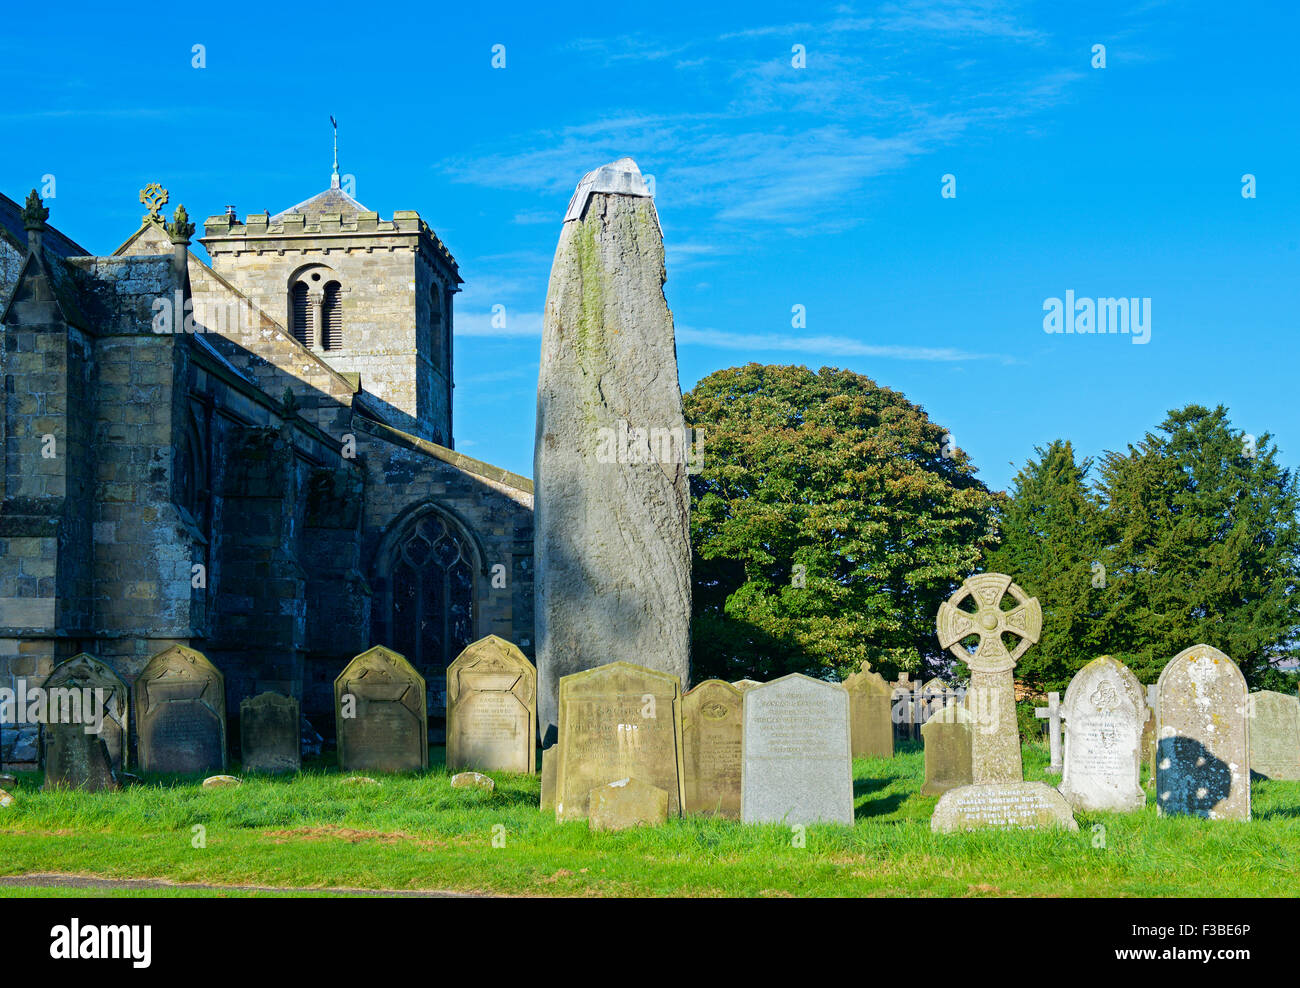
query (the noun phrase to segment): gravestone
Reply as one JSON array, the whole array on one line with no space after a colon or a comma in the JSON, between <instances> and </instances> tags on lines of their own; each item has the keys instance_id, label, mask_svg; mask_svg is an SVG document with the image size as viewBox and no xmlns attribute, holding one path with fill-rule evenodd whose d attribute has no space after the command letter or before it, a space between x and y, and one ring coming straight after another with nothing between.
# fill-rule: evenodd
<instances>
[{"instance_id":1,"label":"gravestone","mask_svg":"<svg viewBox=\"0 0 1300 988\"><path fill-rule=\"evenodd\" d=\"M920 713L920 721L923 726L934 714L942 710L956 695L945 681L938 677L934 677L922 686L922 701Z\"/></svg>"},{"instance_id":2,"label":"gravestone","mask_svg":"<svg viewBox=\"0 0 1300 988\"><path fill-rule=\"evenodd\" d=\"M1060 788L1062 795L1077 811L1133 811L1145 805L1146 797L1140 783L1141 737L1148 712L1140 682L1126 666L1109 656L1102 656L1086 664L1072 679L1065 696L1065 740L1064 773Z\"/></svg>"},{"instance_id":3,"label":"gravestone","mask_svg":"<svg viewBox=\"0 0 1300 988\"><path fill-rule=\"evenodd\" d=\"M1156 734L1158 690L1156 684L1149 684L1144 687L1148 714L1147 719L1144 724L1141 742L1143 756L1148 766L1148 777L1146 785L1150 788L1154 788L1156 773Z\"/></svg>"},{"instance_id":4,"label":"gravestone","mask_svg":"<svg viewBox=\"0 0 1300 988\"><path fill-rule=\"evenodd\" d=\"M1058 692L1053 691L1048 694L1048 703L1046 707L1036 707L1034 711L1036 719L1048 720L1049 746L1049 752L1050 758L1048 771L1059 775L1063 771L1062 758L1062 748L1060 696Z\"/></svg>"},{"instance_id":5,"label":"gravestone","mask_svg":"<svg viewBox=\"0 0 1300 988\"><path fill-rule=\"evenodd\" d=\"M742 692L742 693L750 689L763 685L761 682L749 679L742 679L732 683L732 685Z\"/></svg>"},{"instance_id":6,"label":"gravestone","mask_svg":"<svg viewBox=\"0 0 1300 988\"><path fill-rule=\"evenodd\" d=\"M268 692L258 696L241 700L240 709L241 762L244 771L271 773L288 772L295 773L301 770L301 739L299 702L294 698Z\"/></svg>"},{"instance_id":7,"label":"gravestone","mask_svg":"<svg viewBox=\"0 0 1300 988\"><path fill-rule=\"evenodd\" d=\"M536 769L536 706L537 692L535 667L517 647L501 638L491 635L469 645L451 664L446 671L447 701L446 764L449 770L464 768L532 774Z\"/></svg>"},{"instance_id":8,"label":"gravestone","mask_svg":"<svg viewBox=\"0 0 1300 988\"><path fill-rule=\"evenodd\" d=\"M931 830L937 834L988 828L1001 829L1029 829L1061 827L1074 832L1079 829L1068 803L1057 790L1042 782L1021 781L1008 783L977 784L951 789L940 798L932 815Z\"/></svg>"},{"instance_id":9,"label":"gravestone","mask_svg":"<svg viewBox=\"0 0 1300 988\"><path fill-rule=\"evenodd\" d=\"M539 805L540 810L554 812L555 806L556 770L558 763L558 747L553 745L542 751L541 760L540 798Z\"/></svg>"},{"instance_id":10,"label":"gravestone","mask_svg":"<svg viewBox=\"0 0 1300 988\"><path fill-rule=\"evenodd\" d=\"M849 694L841 685L821 681L795 673L746 692L743 707L743 748L741 819L747 823L808 824L822 822L853 824L854 815Z\"/></svg>"},{"instance_id":11,"label":"gravestone","mask_svg":"<svg viewBox=\"0 0 1300 988\"><path fill-rule=\"evenodd\" d=\"M664 248L654 203L635 163L627 157L586 175L575 192L562 228L550 276L543 324L535 441L535 610L540 724L544 744L558 727L558 684L561 678L615 660L632 660L688 683L692 561L689 537L688 443L678 379L673 321L664 296ZM586 793L566 796L584 802Z\"/></svg>"},{"instance_id":12,"label":"gravestone","mask_svg":"<svg viewBox=\"0 0 1300 988\"><path fill-rule=\"evenodd\" d=\"M972 771L974 783L1022 781L1023 770L1014 691L1013 671L1017 660L1040 637L1042 617L1038 599L1030 597L1005 574L986 573L970 576L952 597L941 605L936 620L939 642L970 670L970 685L963 703L972 714ZM974 654L968 653L963 643L972 637L979 640ZM1019 639L1010 651L1004 642L1004 635ZM1009 596L1015 604L1008 610L1001 606L1004 596ZM961 607L968 598L976 605L973 611Z\"/></svg>"},{"instance_id":13,"label":"gravestone","mask_svg":"<svg viewBox=\"0 0 1300 988\"><path fill-rule=\"evenodd\" d=\"M901 739L914 739L919 737L919 718L917 714L917 701L916 692L923 688L920 683L911 681L909 673L901 671L897 680L891 684L891 718L896 736Z\"/></svg>"},{"instance_id":14,"label":"gravestone","mask_svg":"<svg viewBox=\"0 0 1300 988\"><path fill-rule=\"evenodd\" d=\"M624 778L634 778L667 791L671 816L680 815L682 805L683 753L680 684L676 676L624 662L616 662L564 677L560 683L559 751L556 768L556 818L560 821L588 818L587 796L595 787Z\"/></svg>"},{"instance_id":15,"label":"gravestone","mask_svg":"<svg viewBox=\"0 0 1300 988\"><path fill-rule=\"evenodd\" d=\"M130 689L111 665L86 653L80 653L55 666L43 684L48 698L56 690L77 690L81 692L83 711L87 706L88 697L102 718L98 737L105 743L113 770L121 770L127 767L129 740L129 723Z\"/></svg>"},{"instance_id":16,"label":"gravestone","mask_svg":"<svg viewBox=\"0 0 1300 988\"><path fill-rule=\"evenodd\" d=\"M137 732L137 747L141 769L148 772L201 773L224 772L227 762L225 690L222 674L197 650L174 644L151 659L134 683Z\"/></svg>"},{"instance_id":17,"label":"gravestone","mask_svg":"<svg viewBox=\"0 0 1300 988\"><path fill-rule=\"evenodd\" d=\"M1300 698L1273 691L1261 691L1250 695L1251 715L1249 730L1251 771L1264 778L1279 780L1300 780Z\"/></svg>"},{"instance_id":18,"label":"gravestone","mask_svg":"<svg viewBox=\"0 0 1300 988\"><path fill-rule=\"evenodd\" d=\"M854 757L869 757L892 758L894 753L894 727L891 714L893 689L879 674L871 672L869 664L864 662L861 669L845 679L843 685L849 693L852 753Z\"/></svg>"},{"instance_id":19,"label":"gravestone","mask_svg":"<svg viewBox=\"0 0 1300 988\"><path fill-rule=\"evenodd\" d=\"M100 736L93 732L87 733L84 726L75 724L45 725L42 730L45 789L74 788L89 792L113 790L118 788L107 747Z\"/></svg>"},{"instance_id":20,"label":"gravestone","mask_svg":"<svg viewBox=\"0 0 1300 988\"><path fill-rule=\"evenodd\" d=\"M1238 667L1227 655L1209 645L1199 644L1182 651L1165 666L1158 680L1156 797L1161 815L1189 815L1212 819L1250 819L1250 784L1248 706L1247 684Z\"/></svg>"},{"instance_id":21,"label":"gravestone","mask_svg":"<svg viewBox=\"0 0 1300 988\"><path fill-rule=\"evenodd\" d=\"M685 694L682 701L684 784L684 813L714 813L723 817L739 819L741 790L742 692L725 681L713 679L700 683Z\"/></svg>"},{"instance_id":22,"label":"gravestone","mask_svg":"<svg viewBox=\"0 0 1300 988\"><path fill-rule=\"evenodd\" d=\"M921 790L923 795L939 795L953 788L972 784L971 746L972 716L959 702L954 700L941 710L931 716L921 729L924 745L925 781Z\"/></svg>"},{"instance_id":23,"label":"gravestone","mask_svg":"<svg viewBox=\"0 0 1300 988\"><path fill-rule=\"evenodd\" d=\"M427 695L425 680L402 655L382 646L376 646L354 658L335 681L336 730L339 768L346 772L365 771L400 772L425 770L428 766Z\"/></svg>"},{"instance_id":24,"label":"gravestone","mask_svg":"<svg viewBox=\"0 0 1300 988\"><path fill-rule=\"evenodd\" d=\"M660 825L667 821L670 798L669 793L658 787L630 778L626 778L593 788L588 796L589 829L596 831L613 831L641 825Z\"/></svg>"}]
</instances>

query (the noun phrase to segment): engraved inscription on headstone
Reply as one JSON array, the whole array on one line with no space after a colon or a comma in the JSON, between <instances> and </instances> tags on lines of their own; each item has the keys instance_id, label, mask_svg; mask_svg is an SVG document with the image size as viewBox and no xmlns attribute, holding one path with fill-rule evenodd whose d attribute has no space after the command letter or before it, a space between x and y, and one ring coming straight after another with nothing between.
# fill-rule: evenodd
<instances>
[{"instance_id":1,"label":"engraved inscription on headstone","mask_svg":"<svg viewBox=\"0 0 1300 988\"><path fill-rule=\"evenodd\" d=\"M1067 690L1064 704L1065 728L1064 773L1060 789L1067 801L1078 811L1132 811L1145 805L1145 794L1140 784L1141 745L1140 740L1147 713L1141 683L1128 668L1110 656L1102 656L1089 663L1074 676Z\"/></svg>"},{"instance_id":2,"label":"engraved inscription on headstone","mask_svg":"<svg viewBox=\"0 0 1300 988\"><path fill-rule=\"evenodd\" d=\"M354 658L335 681L336 724L339 764L342 771L420 771L428 768L428 747L426 682L403 656L382 646L376 646Z\"/></svg>"},{"instance_id":3,"label":"engraved inscription on headstone","mask_svg":"<svg viewBox=\"0 0 1300 988\"><path fill-rule=\"evenodd\" d=\"M699 683L683 696L684 807L686 813L715 813L720 816L736 819L740 816L742 724L742 693L734 685L714 679Z\"/></svg>"},{"instance_id":4,"label":"engraved inscription on headstone","mask_svg":"<svg viewBox=\"0 0 1300 988\"><path fill-rule=\"evenodd\" d=\"M449 770L468 768L477 770L534 773L536 763L536 669L518 648L498 636L489 636L468 646L447 669L447 728L446 763Z\"/></svg>"},{"instance_id":5,"label":"engraved inscription on headstone","mask_svg":"<svg viewBox=\"0 0 1300 988\"><path fill-rule=\"evenodd\" d=\"M245 772L298 772L301 768L300 704L294 698L268 692L240 702L241 765Z\"/></svg>"},{"instance_id":6,"label":"engraved inscription on headstone","mask_svg":"<svg viewBox=\"0 0 1300 988\"><path fill-rule=\"evenodd\" d=\"M226 729L224 680L221 674L199 651L175 644L151 659L134 684L137 716L138 751L141 770L153 772L204 773L224 772L226 768Z\"/></svg>"},{"instance_id":7,"label":"engraved inscription on headstone","mask_svg":"<svg viewBox=\"0 0 1300 988\"><path fill-rule=\"evenodd\" d=\"M745 693L743 707L742 794L741 817L747 823L777 822L791 824L826 822L853 824L853 806L849 693L841 686L793 673Z\"/></svg>"},{"instance_id":8,"label":"engraved inscription on headstone","mask_svg":"<svg viewBox=\"0 0 1300 988\"><path fill-rule=\"evenodd\" d=\"M1156 796L1160 814L1197 816L1210 819L1250 819L1250 783L1247 682L1232 659L1211 645L1199 644L1182 651L1167 664L1158 681L1157 762Z\"/></svg>"},{"instance_id":9,"label":"engraved inscription on headstone","mask_svg":"<svg viewBox=\"0 0 1300 988\"><path fill-rule=\"evenodd\" d=\"M1265 778L1277 780L1300 780L1300 698L1272 691L1261 691L1250 695L1250 767L1252 772Z\"/></svg>"},{"instance_id":10,"label":"engraved inscription on headstone","mask_svg":"<svg viewBox=\"0 0 1300 988\"><path fill-rule=\"evenodd\" d=\"M931 826L932 832L941 833L988 828L1007 829L1029 829L1058 826L1077 832L1078 826L1068 804L1057 790L1042 782L1022 781L1018 782L971 785L952 789L941 797L933 813Z\"/></svg>"},{"instance_id":11,"label":"engraved inscription on headstone","mask_svg":"<svg viewBox=\"0 0 1300 988\"><path fill-rule=\"evenodd\" d=\"M596 786L631 777L664 790L669 794L669 815L681 814L683 767L680 681L677 676L624 662L615 662L561 678L559 686L559 751L556 769L556 820L587 819L589 794Z\"/></svg>"}]
</instances>

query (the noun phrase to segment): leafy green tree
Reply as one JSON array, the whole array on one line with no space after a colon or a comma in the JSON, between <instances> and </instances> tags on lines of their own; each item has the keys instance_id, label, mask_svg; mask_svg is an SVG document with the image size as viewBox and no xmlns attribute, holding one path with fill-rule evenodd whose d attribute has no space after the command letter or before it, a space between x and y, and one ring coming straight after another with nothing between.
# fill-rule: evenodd
<instances>
[{"instance_id":1,"label":"leafy green tree","mask_svg":"<svg viewBox=\"0 0 1300 988\"><path fill-rule=\"evenodd\" d=\"M939 605L978 564L994 537L997 496L976 479L969 459L918 405L862 376L845 370L751 364L710 374L684 397L687 421L704 432L702 472L692 478L692 542L695 553L693 660L696 678L767 678L795 671L817 676L852 673L864 659L889 678L902 669L920 673L924 657L939 655L933 622Z\"/></svg>"},{"instance_id":2,"label":"leafy green tree","mask_svg":"<svg viewBox=\"0 0 1300 988\"><path fill-rule=\"evenodd\" d=\"M1153 683L1168 660L1186 647L1203 641L1222 650L1238 663L1253 686L1276 681L1270 663L1300 656L1300 528L1297 517L1298 494L1295 476L1277 463L1277 450L1267 433L1255 441L1230 425L1226 409L1191 405L1170 413L1159 429L1125 452L1109 452L1103 460L1100 479L1107 579L1101 629L1106 649L1124 660L1143 681Z\"/></svg>"},{"instance_id":3,"label":"leafy green tree","mask_svg":"<svg viewBox=\"0 0 1300 988\"><path fill-rule=\"evenodd\" d=\"M1106 651L1097 617L1102 609L1103 579L1098 502L1088 483L1092 460L1077 462L1071 442L1057 439L1046 448L1036 448L1037 460L1030 458L1014 479L1009 499L1000 521L1001 544L987 558L985 569L1009 574L1026 592L1038 598L1044 612L1041 640L1021 657L1015 669L1016 677L1045 690L1064 690L1077 668Z\"/></svg>"}]
</instances>

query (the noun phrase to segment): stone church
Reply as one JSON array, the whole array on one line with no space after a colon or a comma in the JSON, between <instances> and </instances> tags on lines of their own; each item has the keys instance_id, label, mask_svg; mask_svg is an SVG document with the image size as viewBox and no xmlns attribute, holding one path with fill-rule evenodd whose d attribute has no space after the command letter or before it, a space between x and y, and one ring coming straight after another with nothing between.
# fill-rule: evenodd
<instances>
[{"instance_id":1,"label":"stone church","mask_svg":"<svg viewBox=\"0 0 1300 988\"><path fill-rule=\"evenodd\" d=\"M54 664L83 650L109 662L130 682L155 653L176 642L201 650L224 672L232 738L241 699L267 690L296 695L318 731L333 733L332 682L352 656L378 643L406 655L428 680L430 724L442 715L445 667L467 643L493 633L533 653L533 482L453 451L453 299L462 282L454 256L416 211L398 211L385 220L340 189L337 172L326 190L275 215L238 215L234 207L206 219L202 238L210 264L189 251L194 229L182 205L166 220L167 191L154 184L139 195L147 210L139 227L109 256L96 256L49 223L49 210L34 191L23 207L0 194L0 320L3 324L3 474L0 478L0 686L39 685Z\"/></svg>"}]
</instances>

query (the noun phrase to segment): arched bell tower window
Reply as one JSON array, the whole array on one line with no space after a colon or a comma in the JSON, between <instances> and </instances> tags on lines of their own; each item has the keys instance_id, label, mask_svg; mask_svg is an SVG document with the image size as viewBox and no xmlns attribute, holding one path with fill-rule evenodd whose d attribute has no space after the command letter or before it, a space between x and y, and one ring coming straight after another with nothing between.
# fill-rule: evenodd
<instances>
[{"instance_id":1,"label":"arched bell tower window","mask_svg":"<svg viewBox=\"0 0 1300 988\"><path fill-rule=\"evenodd\" d=\"M295 339L304 346L311 347L313 340L311 316L308 300L308 285L300 280L291 287L291 330Z\"/></svg>"},{"instance_id":2,"label":"arched bell tower window","mask_svg":"<svg viewBox=\"0 0 1300 988\"><path fill-rule=\"evenodd\" d=\"M391 621L389 625L392 647L405 656L420 670L444 669L473 639L474 625L473 617L474 559L470 543L438 513L428 512L414 520L395 543L391 564Z\"/></svg>"},{"instance_id":3,"label":"arched bell tower window","mask_svg":"<svg viewBox=\"0 0 1300 988\"><path fill-rule=\"evenodd\" d=\"M305 347L318 351L337 351L343 348L343 322L342 297L349 290L344 286L337 273L326 265L312 264L297 271L290 277L288 287L288 328L295 339Z\"/></svg>"},{"instance_id":4,"label":"arched bell tower window","mask_svg":"<svg viewBox=\"0 0 1300 988\"><path fill-rule=\"evenodd\" d=\"M342 349L342 316L340 292L342 286L336 281L331 281L325 287L323 300L322 323L322 344L326 351Z\"/></svg>"}]
</instances>

